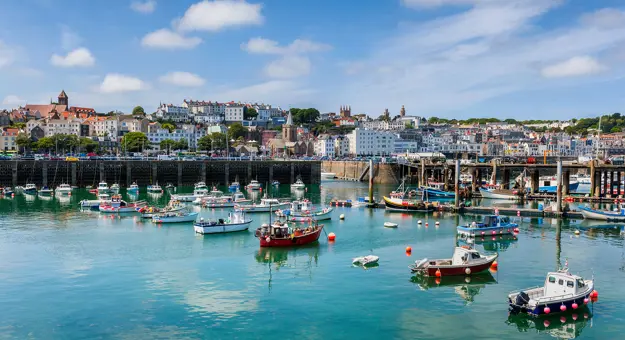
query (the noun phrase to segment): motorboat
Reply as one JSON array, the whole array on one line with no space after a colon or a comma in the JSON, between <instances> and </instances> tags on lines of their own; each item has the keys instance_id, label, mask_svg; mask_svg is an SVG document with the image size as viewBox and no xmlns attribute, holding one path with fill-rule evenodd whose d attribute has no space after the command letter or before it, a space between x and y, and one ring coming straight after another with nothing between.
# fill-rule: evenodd
<instances>
[{"instance_id":1,"label":"motorboat","mask_svg":"<svg viewBox=\"0 0 625 340\"><path fill-rule=\"evenodd\" d=\"M110 186L109 191L112 194L119 194L120 189L120 185L117 183L115 183Z\"/></svg>"},{"instance_id":2,"label":"motorboat","mask_svg":"<svg viewBox=\"0 0 625 340\"><path fill-rule=\"evenodd\" d=\"M24 188L23 191L24 194L34 195L37 194L37 188L35 184L31 183L27 183Z\"/></svg>"},{"instance_id":3,"label":"motorboat","mask_svg":"<svg viewBox=\"0 0 625 340\"><path fill-rule=\"evenodd\" d=\"M222 219L218 219L217 221L205 221L202 217L199 222L194 223L194 229L196 233L204 234L223 233L243 231L248 230L252 220L247 218L243 212L235 212L230 214L226 220Z\"/></svg>"},{"instance_id":4,"label":"motorboat","mask_svg":"<svg viewBox=\"0 0 625 340\"><path fill-rule=\"evenodd\" d=\"M176 188L172 183L168 183L165 188L165 189L169 191L174 191L175 193Z\"/></svg>"},{"instance_id":5,"label":"motorboat","mask_svg":"<svg viewBox=\"0 0 625 340\"><path fill-rule=\"evenodd\" d=\"M462 237L468 238L469 237L493 236L502 235L512 235L517 227L518 229L518 224L510 222L509 216L489 215L484 217L483 221L478 223L474 222L466 225L457 227L457 233Z\"/></svg>"},{"instance_id":6,"label":"motorboat","mask_svg":"<svg viewBox=\"0 0 625 340\"><path fill-rule=\"evenodd\" d=\"M155 215L152 218L152 222L157 223L173 223L192 222L196 220L198 213L196 212L191 212L183 210L183 211L166 212Z\"/></svg>"},{"instance_id":7,"label":"motorboat","mask_svg":"<svg viewBox=\"0 0 625 340\"><path fill-rule=\"evenodd\" d=\"M261 184L256 180L251 180L247 187L250 190L257 190L261 189Z\"/></svg>"},{"instance_id":8,"label":"motorboat","mask_svg":"<svg viewBox=\"0 0 625 340\"><path fill-rule=\"evenodd\" d=\"M581 184L586 185L590 185L591 183L591 179L589 175L583 175L579 174L581 175L577 175L576 180ZM571 176L571 179L573 179L573 176Z\"/></svg>"},{"instance_id":9,"label":"motorboat","mask_svg":"<svg viewBox=\"0 0 625 340\"><path fill-rule=\"evenodd\" d=\"M336 173L328 172L321 172L320 176L321 178L321 180L331 180L335 179L336 175Z\"/></svg>"},{"instance_id":10,"label":"motorboat","mask_svg":"<svg viewBox=\"0 0 625 340\"><path fill-rule=\"evenodd\" d=\"M280 184L280 182L276 180L275 180L271 182L272 186L279 186Z\"/></svg>"},{"instance_id":11,"label":"motorboat","mask_svg":"<svg viewBox=\"0 0 625 340\"><path fill-rule=\"evenodd\" d=\"M52 196L54 192L55 191L51 189L47 186L43 186L38 192L39 195L42 196Z\"/></svg>"},{"instance_id":12,"label":"motorboat","mask_svg":"<svg viewBox=\"0 0 625 340\"><path fill-rule=\"evenodd\" d=\"M72 193L72 187L68 184L60 184L55 190L56 194L59 195L68 195Z\"/></svg>"},{"instance_id":13,"label":"motorboat","mask_svg":"<svg viewBox=\"0 0 625 340\"><path fill-rule=\"evenodd\" d=\"M545 193L557 193L557 176L540 176L538 183L538 192ZM577 191L580 183L571 179L569 183L568 192L573 192ZM531 183L529 179L526 179L527 183L526 184L526 188L531 188Z\"/></svg>"},{"instance_id":14,"label":"motorboat","mask_svg":"<svg viewBox=\"0 0 625 340\"><path fill-rule=\"evenodd\" d=\"M366 256L357 257L353 259L352 260L352 264L355 266L364 266L362 267L372 266L378 263L379 259L379 257L375 255L368 255Z\"/></svg>"},{"instance_id":15,"label":"motorboat","mask_svg":"<svg viewBox=\"0 0 625 340\"><path fill-rule=\"evenodd\" d=\"M233 181L235 182L232 182L228 188L229 188L229 191L234 192L239 191L240 189L240 183L237 181Z\"/></svg>"},{"instance_id":16,"label":"motorboat","mask_svg":"<svg viewBox=\"0 0 625 340\"><path fill-rule=\"evenodd\" d=\"M150 193L162 193L163 191L163 190L160 185L159 186L157 182L156 184L150 185L147 186L147 192Z\"/></svg>"},{"instance_id":17,"label":"motorboat","mask_svg":"<svg viewBox=\"0 0 625 340\"><path fill-rule=\"evenodd\" d=\"M578 207L581 213L585 219L600 220L610 222L621 222L625 221L625 204L620 204L618 208L613 211L592 209L588 206L584 207Z\"/></svg>"},{"instance_id":18,"label":"motorboat","mask_svg":"<svg viewBox=\"0 0 625 340\"><path fill-rule=\"evenodd\" d=\"M327 207L317 211L309 200L303 200L299 201L292 201L290 209L276 211L276 214L278 217L285 218L289 221L296 222L307 222L312 220L317 221L323 220L327 220L331 219L332 207Z\"/></svg>"},{"instance_id":19,"label":"motorboat","mask_svg":"<svg viewBox=\"0 0 625 340\"><path fill-rule=\"evenodd\" d=\"M431 260L426 258L421 260L417 260L414 265L410 266L411 272L421 274L427 276L434 276L439 277L459 275L468 275L480 273L490 268L493 263L497 258L499 254L487 255L482 255L477 250L466 245L455 248L452 258L448 259L437 259Z\"/></svg>"},{"instance_id":20,"label":"motorboat","mask_svg":"<svg viewBox=\"0 0 625 340\"><path fill-rule=\"evenodd\" d=\"M96 189L98 193L109 193L110 188L106 182L100 182L98 185L97 189Z\"/></svg>"},{"instance_id":21,"label":"motorboat","mask_svg":"<svg viewBox=\"0 0 625 340\"><path fill-rule=\"evenodd\" d=\"M235 203L247 203L251 202L251 200L246 198L244 194L240 191L236 191L235 193L234 191L232 198Z\"/></svg>"},{"instance_id":22,"label":"motorboat","mask_svg":"<svg viewBox=\"0 0 625 340\"><path fill-rule=\"evenodd\" d=\"M429 186L420 186L417 191L417 195L420 194L425 198L430 199L430 198L439 199L451 199L455 198L455 193L442 190L443 189L439 187L434 184L430 184Z\"/></svg>"},{"instance_id":23,"label":"motorboat","mask_svg":"<svg viewBox=\"0 0 625 340\"><path fill-rule=\"evenodd\" d=\"M255 235L259 240L261 247L288 247L299 246L312 243L318 241L319 238L324 226L316 224L303 228L297 228L289 227L288 222L277 221L271 224L264 224L255 231Z\"/></svg>"},{"instance_id":24,"label":"motorboat","mask_svg":"<svg viewBox=\"0 0 625 340\"><path fill-rule=\"evenodd\" d=\"M389 228L397 228L398 226L398 224L397 223L389 222L385 222L384 225L384 227Z\"/></svg>"},{"instance_id":25,"label":"motorboat","mask_svg":"<svg viewBox=\"0 0 625 340\"><path fill-rule=\"evenodd\" d=\"M132 213L137 212L143 207L147 205L147 202L143 201L140 201L129 203L121 199L121 195L117 194L112 196L110 202L103 202L99 207L99 211L102 213Z\"/></svg>"},{"instance_id":26,"label":"motorboat","mask_svg":"<svg viewBox=\"0 0 625 340\"><path fill-rule=\"evenodd\" d=\"M287 207L291 204L288 202L282 202L277 199L273 198L262 198L260 204L242 205L236 205L235 208L242 211L249 213L270 212Z\"/></svg>"},{"instance_id":27,"label":"motorboat","mask_svg":"<svg viewBox=\"0 0 625 340\"><path fill-rule=\"evenodd\" d=\"M291 185L291 189L298 190L302 190L306 188L306 187L305 183L300 179L302 178L298 178L296 182L292 184Z\"/></svg>"},{"instance_id":28,"label":"motorboat","mask_svg":"<svg viewBox=\"0 0 625 340\"><path fill-rule=\"evenodd\" d=\"M136 182L133 182L127 190L128 194L134 195L138 195L139 193L139 187Z\"/></svg>"},{"instance_id":29,"label":"motorboat","mask_svg":"<svg viewBox=\"0 0 625 340\"><path fill-rule=\"evenodd\" d=\"M566 267L556 272L549 272L544 282L543 286L527 288L516 292L512 292L507 296L511 314L526 314L532 316L541 316L575 310L588 304L594 293L594 280L585 280L581 276L570 274Z\"/></svg>"},{"instance_id":30,"label":"motorboat","mask_svg":"<svg viewBox=\"0 0 625 340\"><path fill-rule=\"evenodd\" d=\"M206 196L208 193L208 186L204 183L206 182L197 182L194 186L194 188L193 195L197 197L204 196Z\"/></svg>"},{"instance_id":31,"label":"motorboat","mask_svg":"<svg viewBox=\"0 0 625 340\"><path fill-rule=\"evenodd\" d=\"M515 200L519 198L519 192L516 190L494 189L479 188L480 193L482 198L489 199L496 199Z\"/></svg>"},{"instance_id":32,"label":"motorboat","mask_svg":"<svg viewBox=\"0 0 625 340\"><path fill-rule=\"evenodd\" d=\"M154 216L161 213L168 212L172 212L184 210L187 207L179 201L175 200L171 200L165 208L161 208L150 206L146 206L142 207L137 211L141 213L141 218L150 219Z\"/></svg>"},{"instance_id":33,"label":"motorboat","mask_svg":"<svg viewBox=\"0 0 625 340\"><path fill-rule=\"evenodd\" d=\"M6 196L4 197L9 197L14 195L15 193L15 191L10 187L4 187L2 190L2 195Z\"/></svg>"}]
</instances>

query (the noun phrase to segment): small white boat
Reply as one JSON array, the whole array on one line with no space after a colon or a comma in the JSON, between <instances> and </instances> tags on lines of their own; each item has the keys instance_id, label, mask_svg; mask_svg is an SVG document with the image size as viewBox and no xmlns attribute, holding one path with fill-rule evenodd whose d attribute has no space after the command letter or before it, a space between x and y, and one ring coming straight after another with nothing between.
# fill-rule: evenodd
<instances>
[{"instance_id":1,"label":"small white boat","mask_svg":"<svg viewBox=\"0 0 625 340\"><path fill-rule=\"evenodd\" d=\"M220 219L217 221L206 221L202 218L194 224L194 229L196 233L205 234L224 233L242 231L248 230L252 220L245 217L245 214L242 212L235 212L230 214L226 220Z\"/></svg>"},{"instance_id":2,"label":"small white boat","mask_svg":"<svg viewBox=\"0 0 625 340\"><path fill-rule=\"evenodd\" d=\"M197 212L179 211L173 212L167 212L156 215L152 217L152 222L157 223L173 223L192 222L196 220L198 214Z\"/></svg>"},{"instance_id":3,"label":"small white boat","mask_svg":"<svg viewBox=\"0 0 625 340\"><path fill-rule=\"evenodd\" d=\"M112 194L119 194L120 189L120 185L118 183L114 183L109 189L109 192Z\"/></svg>"},{"instance_id":4,"label":"small white boat","mask_svg":"<svg viewBox=\"0 0 625 340\"><path fill-rule=\"evenodd\" d=\"M246 198L244 194L240 191L237 191L233 193L233 201L236 203L247 203L251 202L251 200Z\"/></svg>"},{"instance_id":5,"label":"small white boat","mask_svg":"<svg viewBox=\"0 0 625 340\"><path fill-rule=\"evenodd\" d=\"M372 265L377 264L379 260L379 257L375 255L366 255L368 256L357 257L352 260L352 264L356 266L362 266L364 267Z\"/></svg>"},{"instance_id":6,"label":"small white boat","mask_svg":"<svg viewBox=\"0 0 625 340\"><path fill-rule=\"evenodd\" d=\"M333 209L332 207L327 207L320 210L316 210L309 200L303 200L299 201L292 201L290 209L276 211L276 215L279 217L286 217L287 220L293 222L304 222L313 221L330 220Z\"/></svg>"},{"instance_id":7,"label":"small white boat","mask_svg":"<svg viewBox=\"0 0 625 340\"><path fill-rule=\"evenodd\" d=\"M133 182L127 190L128 194L134 195L138 195L139 191L139 187L136 182Z\"/></svg>"},{"instance_id":8,"label":"small white boat","mask_svg":"<svg viewBox=\"0 0 625 340\"><path fill-rule=\"evenodd\" d=\"M277 199L273 198L262 198L260 204L244 205L236 205L235 209L249 213L266 212L274 211L283 208L287 207L291 204L288 202L282 202Z\"/></svg>"},{"instance_id":9,"label":"small white boat","mask_svg":"<svg viewBox=\"0 0 625 340\"><path fill-rule=\"evenodd\" d=\"M618 208L613 211L601 210L592 209L589 207L579 207L579 209L585 219L598 220L610 222L621 222L625 221L625 204L620 204Z\"/></svg>"},{"instance_id":10,"label":"small white boat","mask_svg":"<svg viewBox=\"0 0 625 340\"><path fill-rule=\"evenodd\" d=\"M39 195L42 196L52 196L54 192L53 190L46 186L43 186L38 192Z\"/></svg>"},{"instance_id":11,"label":"small white boat","mask_svg":"<svg viewBox=\"0 0 625 340\"><path fill-rule=\"evenodd\" d=\"M328 172L321 172L321 180L331 180L335 179L336 175L336 173Z\"/></svg>"},{"instance_id":12,"label":"small white boat","mask_svg":"<svg viewBox=\"0 0 625 340\"><path fill-rule=\"evenodd\" d=\"M15 193L16 192L12 190L11 187L4 187L2 190L2 195L4 195L6 197L10 197L14 195Z\"/></svg>"},{"instance_id":13,"label":"small white boat","mask_svg":"<svg viewBox=\"0 0 625 340\"><path fill-rule=\"evenodd\" d=\"M70 185L66 184L60 184L55 190L56 194L61 195L67 195L71 194L72 190L72 188Z\"/></svg>"},{"instance_id":14,"label":"small white boat","mask_svg":"<svg viewBox=\"0 0 625 340\"><path fill-rule=\"evenodd\" d=\"M35 184L31 183L27 183L23 190L23 193L26 194L33 195L37 193L37 188Z\"/></svg>"},{"instance_id":15,"label":"small white boat","mask_svg":"<svg viewBox=\"0 0 625 340\"><path fill-rule=\"evenodd\" d=\"M296 189L298 190L305 189L306 186L303 181L299 178L298 178L296 182L292 184L291 185L291 189Z\"/></svg>"},{"instance_id":16,"label":"small white boat","mask_svg":"<svg viewBox=\"0 0 625 340\"><path fill-rule=\"evenodd\" d=\"M261 188L261 184L256 180L251 180L249 184L247 186L248 189L253 190L259 190Z\"/></svg>"},{"instance_id":17,"label":"small white boat","mask_svg":"<svg viewBox=\"0 0 625 340\"><path fill-rule=\"evenodd\" d=\"M384 227L391 228L397 228L398 226L398 224L397 223L389 222L385 222L384 225Z\"/></svg>"},{"instance_id":18,"label":"small white boat","mask_svg":"<svg viewBox=\"0 0 625 340\"><path fill-rule=\"evenodd\" d=\"M156 184L150 185L147 188L147 192L150 193L162 193L163 191L163 190L160 185L159 186L157 182Z\"/></svg>"},{"instance_id":19,"label":"small white boat","mask_svg":"<svg viewBox=\"0 0 625 340\"><path fill-rule=\"evenodd\" d=\"M99 207L99 211L102 213L134 213L140 211L138 210L147 205L147 202L143 201L140 201L129 203L121 199L121 195L117 194L112 196L110 202L103 202Z\"/></svg>"},{"instance_id":20,"label":"small white boat","mask_svg":"<svg viewBox=\"0 0 625 340\"><path fill-rule=\"evenodd\" d=\"M98 193L109 193L110 188L106 182L100 182L98 185L97 189Z\"/></svg>"},{"instance_id":21,"label":"small white boat","mask_svg":"<svg viewBox=\"0 0 625 340\"><path fill-rule=\"evenodd\" d=\"M482 198L489 199L496 199L515 200L519 198L518 194L513 190L493 189L489 189L479 188L480 193L482 197Z\"/></svg>"}]
</instances>

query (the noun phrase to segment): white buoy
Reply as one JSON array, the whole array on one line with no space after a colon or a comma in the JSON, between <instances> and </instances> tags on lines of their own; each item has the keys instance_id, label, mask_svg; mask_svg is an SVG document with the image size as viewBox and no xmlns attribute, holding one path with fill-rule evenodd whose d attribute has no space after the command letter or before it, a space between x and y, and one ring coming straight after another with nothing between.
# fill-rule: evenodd
<instances>
[{"instance_id":1,"label":"white buoy","mask_svg":"<svg viewBox=\"0 0 625 340\"><path fill-rule=\"evenodd\" d=\"M345 215L343 214L342 214L339 216L340 220L344 220L345 219Z\"/></svg>"},{"instance_id":2,"label":"white buoy","mask_svg":"<svg viewBox=\"0 0 625 340\"><path fill-rule=\"evenodd\" d=\"M419 219L417 223L419 224L422 224L422 221L420 220Z\"/></svg>"},{"instance_id":3,"label":"white buoy","mask_svg":"<svg viewBox=\"0 0 625 340\"><path fill-rule=\"evenodd\" d=\"M440 223L441 222L437 221L436 220L435 225L440 225Z\"/></svg>"},{"instance_id":4,"label":"white buoy","mask_svg":"<svg viewBox=\"0 0 625 340\"><path fill-rule=\"evenodd\" d=\"M575 232L575 235L579 235L580 233L580 231L579 230L575 230L574 234Z\"/></svg>"}]
</instances>

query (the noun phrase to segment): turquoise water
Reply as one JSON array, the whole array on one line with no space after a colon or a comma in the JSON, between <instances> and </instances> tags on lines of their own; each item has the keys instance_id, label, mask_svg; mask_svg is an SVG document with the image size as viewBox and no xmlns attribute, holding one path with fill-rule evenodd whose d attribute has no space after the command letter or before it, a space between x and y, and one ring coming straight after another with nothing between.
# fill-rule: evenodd
<instances>
[{"instance_id":1,"label":"turquoise water","mask_svg":"<svg viewBox=\"0 0 625 340\"><path fill-rule=\"evenodd\" d=\"M180 339L282 338L327 339L340 338L363 339L421 338L428 339L544 339L558 336L605 339L620 339L625 331L623 297L625 272L625 251L620 225L605 225L583 221L524 220L517 241L492 243L476 246L482 252L500 251L498 272L468 279L445 277L439 282L414 280L407 266L419 258L449 257L456 243L455 226L476 218L449 214L411 215L359 208L337 208L333 220L326 223L327 231L337 234L336 242L329 244L324 235L318 244L295 249L260 249L252 231L225 235L196 236L190 224L157 226L132 216L105 216L95 212L80 212L77 208L78 200L91 196L83 190L62 203L58 199L26 201L24 195L0 201L0 338L19 339ZM536 324L527 319L508 319L506 296L509 291L541 284L547 271L553 270L567 259L572 271L595 277L600 300L590 310L564 319L549 319L549 328L540 319ZM353 199L366 195L366 186L359 183L326 182L320 187L312 187L304 194L315 202L328 202L332 197ZM365 270L351 266L351 258L370 253L380 256L379 266ZM227 216L228 209L211 210L195 208L204 217ZM254 215L253 228L268 220L268 216ZM399 229L387 229L382 226L385 221L398 222ZM167 196L145 198L164 204ZM291 196L287 186L274 195ZM406 256L405 246L412 246L412 256ZM381 194L394 188L380 187ZM337 218L345 213L344 222Z\"/></svg>"}]
</instances>

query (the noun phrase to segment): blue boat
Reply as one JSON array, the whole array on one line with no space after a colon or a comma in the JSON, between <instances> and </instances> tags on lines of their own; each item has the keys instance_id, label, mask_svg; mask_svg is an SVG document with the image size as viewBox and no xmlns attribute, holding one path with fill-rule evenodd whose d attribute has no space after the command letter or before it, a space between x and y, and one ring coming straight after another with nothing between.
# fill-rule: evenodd
<instances>
[{"instance_id":1,"label":"blue boat","mask_svg":"<svg viewBox=\"0 0 625 340\"><path fill-rule=\"evenodd\" d=\"M486 236L508 235L513 234L518 225L515 223L511 223L508 216L490 215L489 216L485 216L483 222L476 223L476 222L462 226L457 226L457 233L462 237L470 238Z\"/></svg>"},{"instance_id":2,"label":"blue boat","mask_svg":"<svg viewBox=\"0 0 625 340\"><path fill-rule=\"evenodd\" d=\"M557 191L557 179L556 179L552 177L545 177L539 179L539 186L538 191L542 193L556 193ZM576 192L579 186L579 182L574 181L574 182L569 183L569 188L568 192Z\"/></svg>"},{"instance_id":3,"label":"blue boat","mask_svg":"<svg viewBox=\"0 0 625 340\"><path fill-rule=\"evenodd\" d=\"M240 183L237 181L230 183L229 190L231 192L235 192L240 191Z\"/></svg>"},{"instance_id":4,"label":"blue boat","mask_svg":"<svg viewBox=\"0 0 625 340\"><path fill-rule=\"evenodd\" d=\"M618 209L614 211L600 210L592 209L589 207L579 207L579 209L585 219L598 220L606 221L611 222L625 222L625 204L621 204Z\"/></svg>"},{"instance_id":5,"label":"blue boat","mask_svg":"<svg viewBox=\"0 0 625 340\"><path fill-rule=\"evenodd\" d=\"M420 186L418 189L418 194L425 198L430 199L430 198L447 199L454 199L455 197L455 193L441 190L438 189L433 187Z\"/></svg>"}]
</instances>

